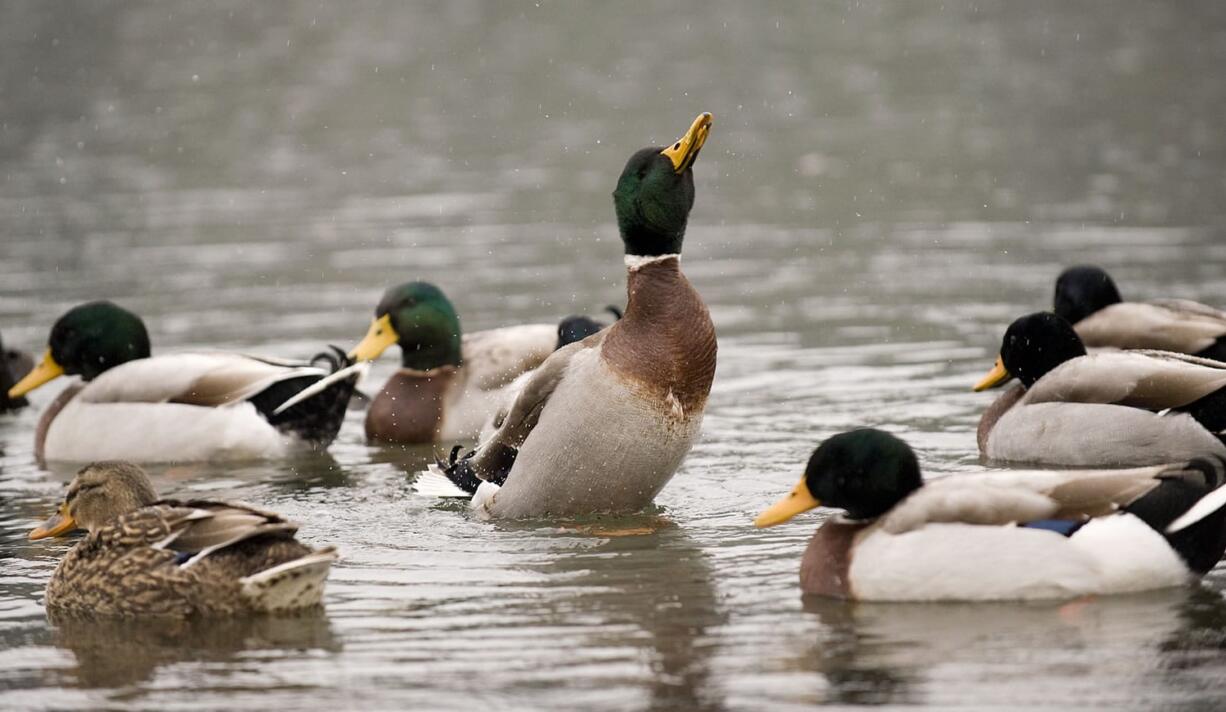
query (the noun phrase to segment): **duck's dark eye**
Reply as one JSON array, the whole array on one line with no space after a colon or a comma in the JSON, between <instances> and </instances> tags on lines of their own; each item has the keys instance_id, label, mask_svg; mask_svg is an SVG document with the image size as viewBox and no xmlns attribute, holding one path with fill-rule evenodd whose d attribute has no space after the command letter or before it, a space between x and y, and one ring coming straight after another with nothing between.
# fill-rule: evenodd
<instances>
[{"instance_id":1,"label":"duck's dark eye","mask_svg":"<svg viewBox=\"0 0 1226 712\"><path fill-rule=\"evenodd\" d=\"M680 142L678 142L674 144L673 149L674 151L679 149L681 145Z\"/></svg>"}]
</instances>

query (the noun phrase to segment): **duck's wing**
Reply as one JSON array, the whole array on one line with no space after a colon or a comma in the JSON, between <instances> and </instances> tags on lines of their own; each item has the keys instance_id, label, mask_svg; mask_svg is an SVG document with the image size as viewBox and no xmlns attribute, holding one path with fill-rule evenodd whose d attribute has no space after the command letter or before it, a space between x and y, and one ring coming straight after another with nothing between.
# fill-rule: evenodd
<instances>
[{"instance_id":1,"label":"duck's wing","mask_svg":"<svg viewBox=\"0 0 1226 712\"><path fill-rule=\"evenodd\" d=\"M914 530L930 523L957 523L983 525L1004 525L1046 519L1083 520L1112 513L1134 502L1156 488L1165 479L1180 476L1190 471L1187 463L1115 470L1017 470L970 475L958 475L932 480L907 498L882 518L882 528L893 534Z\"/></svg>"},{"instance_id":2,"label":"duck's wing","mask_svg":"<svg viewBox=\"0 0 1226 712\"><path fill-rule=\"evenodd\" d=\"M293 536L298 527L277 514L240 503L197 500L182 502L167 500L128 513L100 531L99 538L106 547L121 548L145 546L190 555L182 564L188 566L219 550L259 536Z\"/></svg>"},{"instance_id":3,"label":"duck's wing","mask_svg":"<svg viewBox=\"0 0 1226 712\"><path fill-rule=\"evenodd\" d=\"M552 353L557 342L557 326L549 324L533 324L507 327L465 334L462 343L462 355L468 383L481 390L493 390L505 386L521 374L539 366Z\"/></svg>"},{"instance_id":4,"label":"duck's wing","mask_svg":"<svg viewBox=\"0 0 1226 712\"><path fill-rule=\"evenodd\" d=\"M1105 307L1075 324L1074 328L1087 346L1133 349L1154 349L1187 353L1197 353L1209 348L1226 333L1226 312L1189 300L1170 299L1145 302L1122 302Z\"/></svg>"},{"instance_id":5,"label":"duck's wing","mask_svg":"<svg viewBox=\"0 0 1226 712\"><path fill-rule=\"evenodd\" d=\"M1115 404L1157 411L1185 406L1226 386L1226 364L1168 352L1151 351L1109 352L1091 354L1068 361L1054 369L1029 388L1021 403L1026 404L1057 402Z\"/></svg>"},{"instance_id":6,"label":"duck's wing","mask_svg":"<svg viewBox=\"0 0 1226 712\"><path fill-rule=\"evenodd\" d=\"M303 363L274 361L237 354L219 353L184 353L159 356L127 362L105 372L89 383L78 397L86 402L103 403L138 402L150 403L169 402L203 406L219 406L242 401L263 391L275 383L301 377L317 379L328 375L328 371Z\"/></svg>"},{"instance_id":7,"label":"duck's wing","mask_svg":"<svg viewBox=\"0 0 1226 712\"><path fill-rule=\"evenodd\" d=\"M509 473L519 449L528 438L557 387L565 379L572 360L581 353L600 348L606 332L602 331L581 341L570 344L552 353L528 378L505 412L499 414L496 430L477 450L472 457L458 462L465 464L478 479L501 485ZM455 480L450 471L448 476Z\"/></svg>"}]
</instances>

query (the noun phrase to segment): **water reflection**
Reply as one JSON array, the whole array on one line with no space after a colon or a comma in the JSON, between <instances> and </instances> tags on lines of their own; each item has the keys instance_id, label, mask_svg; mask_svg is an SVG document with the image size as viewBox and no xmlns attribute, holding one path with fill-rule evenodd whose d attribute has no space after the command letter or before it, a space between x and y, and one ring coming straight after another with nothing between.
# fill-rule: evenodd
<instances>
[{"instance_id":1,"label":"water reflection","mask_svg":"<svg viewBox=\"0 0 1226 712\"><path fill-rule=\"evenodd\" d=\"M651 514L632 517L587 520L575 526L583 533L609 537L600 544L533 569L549 575L552 581L565 581L570 595L555 599L540 611L543 625L558 625L580 621L599 622L599 627L589 636L588 645L636 650L631 656L647 667L649 702L644 708L655 710L723 710L718 682L712 679L710 665L716 646L710 632L728 618L716 600L711 564L696 542L671 520Z\"/></svg>"},{"instance_id":2,"label":"water reflection","mask_svg":"<svg viewBox=\"0 0 1226 712\"><path fill-rule=\"evenodd\" d=\"M224 679L228 667L240 671L270 660L340 653L342 642L334 635L326 615L316 614L299 617L266 617L213 621L149 620L127 621L102 621L67 618L53 621L52 643L72 653L75 665L57 671L49 684L86 688L106 688L134 686L152 681L159 669L185 662L210 666Z\"/></svg>"},{"instance_id":3,"label":"water reflection","mask_svg":"<svg viewBox=\"0 0 1226 712\"><path fill-rule=\"evenodd\" d=\"M1010 698L1013 704L1046 704L1062 689L1084 687L1098 699L1128 699L1129 689L1144 696L1155 692L1146 689L1151 678L1138 675L1156 663L1169 673L1161 678L1173 700L1181 696L1191 676L1186 674L1217 662L1226 636L1226 604L1220 593L1197 585L1136 595L1087 598L1061 602L939 603L853 603L806 595L802 608L821 622L817 640L795 664L821 675L824 701L852 704L947 704L958 699L959 692L941 685L950 673L988 677L985 684L1011 688ZM1011 687L1012 678L1035 662L1066 669L1075 676L1046 681L1046 689L1019 690ZM1201 671L1212 677L1219 669Z\"/></svg>"}]
</instances>

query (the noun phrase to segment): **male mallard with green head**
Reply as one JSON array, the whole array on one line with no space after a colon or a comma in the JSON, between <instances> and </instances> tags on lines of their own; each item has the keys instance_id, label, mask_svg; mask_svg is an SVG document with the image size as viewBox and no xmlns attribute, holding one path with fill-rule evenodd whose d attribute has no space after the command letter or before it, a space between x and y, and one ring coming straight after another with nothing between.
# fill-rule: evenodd
<instances>
[{"instance_id":1,"label":"male mallard with green head","mask_svg":"<svg viewBox=\"0 0 1226 712\"><path fill-rule=\"evenodd\" d=\"M680 252L694 198L693 164L708 136L713 117L700 114L683 137L670 146L645 148L629 157L613 195L627 266L628 301L623 317L609 327L554 352L530 377L492 436L469 457L450 463L444 475L426 472L418 481L419 493L476 495L472 504L484 515L508 518L638 510L647 505L672 477L697 438L715 370L717 344L708 308L680 270Z\"/></svg>"},{"instance_id":2,"label":"male mallard with green head","mask_svg":"<svg viewBox=\"0 0 1226 712\"><path fill-rule=\"evenodd\" d=\"M787 496L755 519L756 527L771 527L819 505L846 512L826 519L811 540L801 562L800 579L803 593L861 600L908 601L1034 599L1132 592L1187 584L1215 567L1226 547L1226 460L1211 454L1179 464L1121 470L1073 471L1010 471L958 475L924 483L915 454L905 442L880 430L860 429L833 436L814 450L802 479Z\"/></svg>"},{"instance_id":3,"label":"male mallard with green head","mask_svg":"<svg viewBox=\"0 0 1226 712\"><path fill-rule=\"evenodd\" d=\"M1006 331L995 368L974 387L979 392L1016 376L1021 384L993 403L981 418L978 435L981 454L989 459L1077 466L1141 465L1176 461L1208 453L1226 455L1226 363L1163 351L1106 351L1090 354L1068 321L1052 313L1039 312L1017 319Z\"/></svg>"},{"instance_id":4,"label":"male mallard with green head","mask_svg":"<svg viewBox=\"0 0 1226 712\"><path fill-rule=\"evenodd\" d=\"M1056 282L1053 312L1069 322L1088 348L1111 347L1121 349L1158 349L1226 362L1226 312L1193 301L1178 299L1166 299L1143 302L1124 302L1110 274L1098 267L1082 265L1069 268L1060 274Z\"/></svg>"},{"instance_id":5,"label":"male mallard with green head","mask_svg":"<svg viewBox=\"0 0 1226 712\"><path fill-rule=\"evenodd\" d=\"M80 380L68 386L43 413L36 431L35 453L39 460L78 462L105 459L158 462L277 457L299 447L324 448L335 438L363 365L345 366L342 354L323 354L315 359L326 361L328 367L219 352L182 353L151 357L149 336L140 317L110 302L98 301L75 306L54 323L42 363L8 391L9 398L20 396L62 375L79 375Z\"/></svg>"},{"instance_id":6,"label":"male mallard with green head","mask_svg":"<svg viewBox=\"0 0 1226 712\"><path fill-rule=\"evenodd\" d=\"M506 387L518 376L538 366L555 349L557 326L546 324L521 325L464 334L452 303L437 286L424 282L411 282L388 289L376 308L376 315L364 339L350 353L350 357L364 362L378 358L389 346L401 346L401 368L387 381L368 409L365 426L367 437L372 441L413 444L475 439L485 422L506 399Z\"/></svg>"},{"instance_id":7,"label":"male mallard with green head","mask_svg":"<svg viewBox=\"0 0 1226 712\"><path fill-rule=\"evenodd\" d=\"M97 462L82 469L71 483L58 512L30 533L31 540L62 536L82 528L89 533L62 558L46 588L46 606L53 611L72 615L130 617L188 617L291 612L320 606L330 565L337 557L334 548L313 549L295 540L296 525L275 514L241 504L196 500L187 501L159 500L145 472L133 463Z\"/></svg>"}]
</instances>

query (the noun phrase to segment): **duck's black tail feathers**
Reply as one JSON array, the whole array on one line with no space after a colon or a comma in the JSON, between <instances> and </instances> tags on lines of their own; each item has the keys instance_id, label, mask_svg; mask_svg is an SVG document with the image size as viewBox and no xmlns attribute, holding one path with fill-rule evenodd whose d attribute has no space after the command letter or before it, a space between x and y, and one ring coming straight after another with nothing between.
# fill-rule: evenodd
<instances>
[{"instance_id":1,"label":"duck's black tail feathers","mask_svg":"<svg viewBox=\"0 0 1226 712\"><path fill-rule=\"evenodd\" d=\"M459 457L462 447L458 445L453 447L447 461L440 460L436 463L440 471L457 487L470 495L474 494L483 482L489 482L500 486L504 484L514 463L518 451L496 442L486 443L485 448L495 448L496 456L482 455L485 462L493 464L493 469L483 477L479 475L475 466L475 450Z\"/></svg>"},{"instance_id":2,"label":"duck's black tail feathers","mask_svg":"<svg viewBox=\"0 0 1226 712\"><path fill-rule=\"evenodd\" d=\"M310 361L311 365L321 368L327 375L301 375L276 382L249 399L266 419L280 431L293 435L321 449L327 447L336 437L343 421L348 404L366 364L352 362L339 347L330 346L328 350L317 355Z\"/></svg>"},{"instance_id":3,"label":"duck's black tail feathers","mask_svg":"<svg viewBox=\"0 0 1226 712\"><path fill-rule=\"evenodd\" d=\"M1193 572L1203 575L1212 569L1226 551L1226 474L1226 459L1216 455L1210 455L1190 461L1163 474L1161 484L1123 509L1140 518L1165 537Z\"/></svg>"}]
</instances>

